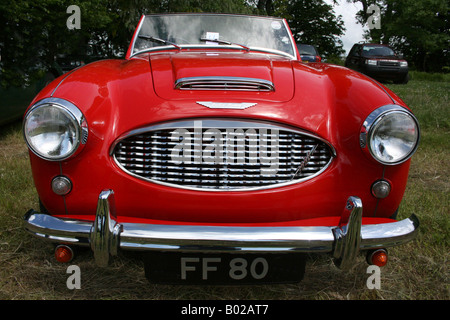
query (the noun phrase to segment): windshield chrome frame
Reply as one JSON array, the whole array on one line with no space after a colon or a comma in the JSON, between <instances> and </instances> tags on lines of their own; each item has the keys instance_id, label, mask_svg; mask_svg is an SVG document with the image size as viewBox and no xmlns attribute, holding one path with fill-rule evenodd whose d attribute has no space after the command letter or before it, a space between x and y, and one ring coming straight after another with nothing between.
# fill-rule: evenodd
<instances>
[{"instance_id":1,"label":"windshield chrome frame","mask_svg":"<svg viewBox=\"0 0 450 320\"><path fill-rule=\"evenodd\" d=\"M129 59L140 54L150 52L156 52L168 50L178 49L171 45L167 45L149 48L134 52L135 43L139 35L144 22L147 17L154 16L183 15L185 16L194 15L198 16L203 15L207 16L212 15L252 17L273 20L275 19L280 20L290 36L291 44L294 55L281 51L275 49L258 47L250 47L250 53L266 53L279 55L288 57L294 60L298 60L295 40L289 27L285 19L282 18L259 16L232 14L224 14L216 13L218 14L198 13L186 13L182 14L176 13L169 13L165 14L154 14L144 15L141 19L133 37L130 47L130 54ZM248 51L238 45L230 45L224 46L203 44L176 44L183 49L217 49L221 50L225 49L237 49L241 51Z\"/></svg>"}]
</instances>

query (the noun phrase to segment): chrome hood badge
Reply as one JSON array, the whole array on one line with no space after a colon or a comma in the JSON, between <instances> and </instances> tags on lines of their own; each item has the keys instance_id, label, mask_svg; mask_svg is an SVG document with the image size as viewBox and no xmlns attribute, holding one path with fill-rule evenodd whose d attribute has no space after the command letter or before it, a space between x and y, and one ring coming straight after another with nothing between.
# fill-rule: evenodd
<instances>
[{"instance_id":1,"label":"chrome hood badge","mask_svg":"<svg viewBox=\"0 0 450 320\"><path fill-rule=\"evenodd\" d=\"M219 102L203 101L197 101L197 103L203 106L213 109L245 109L256 105L258 103L244 103L246 102L240 103L229 103L227 102L223 103Z\"/></svg>"}]
</instances>

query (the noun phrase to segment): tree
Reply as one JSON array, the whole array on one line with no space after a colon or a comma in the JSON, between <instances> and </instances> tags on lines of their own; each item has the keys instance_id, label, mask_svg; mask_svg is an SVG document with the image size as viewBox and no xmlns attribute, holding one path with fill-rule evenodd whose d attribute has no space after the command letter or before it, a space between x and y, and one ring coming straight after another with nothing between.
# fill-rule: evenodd
<instances>
[{"instance_id":1,"label":"tree","mask_svg":"<svg viewBox=\"0 0 450 320\"><path fill-rule=\"evenodd\" d=\"M345 30L343 21L341 16L336 16L331 5L326 4L321 0L292 0L287 2L287 18L296 41L307 44L312 44L318 47L319 51L326 56L338 56L344 53L342 41L338 38L343 35Z\"/></svg>"},{"instance_id":2,"label":"tree","mask_svg":"<svg viewBox=\"0 0 450 320\"><path fill-rule=\"evenodd\" d=\"M77 1L81 11L82 28L78 30L68 30L66 23L69 16L66 11L73 1L67 0L12 0L0 3L0 47L2 60L0 65L1 85L5 87L11 85L18 86L27 84L37 77L41 77L43 72L51 71L56 56L60 54L85 54L86 47L89 41L100 43L105 31L112 27L115 16L108 11L108 1L104 0L88 1ZM82 12L90 12L89 16ZM111 40L114 36L107 36Z\"/></svg>"},{"instance_id":3,"label":"tree","mask_svg":"<svg viewBox=\"0 0 450 320\"><path fill-rule=\"evenodd\" d=\"M323 56L339 56L344 53L342 41L338 38L343 35L345 30L343 21L341 16L336 16L332 6L327 4L322 0L279 0L275 1L269 0L258 0L256 3L257 12L286 18L294 36L295 40L299 43L315 45Z\"/></svg>"},{"instance_id":4,"label":"tree","mask_svg":"<svg viewBox=\"0 0 450 320\"><path fill-rule=\"evenodd\" d=\"M402 53L413 66L419 70L436 72L449 70L450 64L450 56L449 52L450 42L450 32L449 15L450 5L448 1L444 0L423 0L419 1L411 0L347 0L354 2L359 2L363 4L363 9L357 15L358 21L362 24L366 24L370 15L367 12L367 8L372 4L376 5L380 8L381 16L381 29L370 29L366 36L370 41L388 44L393 47L396 51Z\"/></svg>"},{"instance_id":5,"label":"tree","mask_svg":"<svg viewBox=\"0 0 450 320\"><path fill-rule=\"evenodd\" d=\"M317 45L323 54L339 54L342 50L342 44L337 37L343 33L343 24L339 17L335 17L332 7L325 4L323 0L276 0L133 0L79 0L75 2L71 0L11 0L0 2L0 85L4 86L25 84L51 70L56 57L63 55L86 56L88 46L95 48L97 58L122 57L125 53L134 30L142 14L169 12L211 12L272 15L287 18L296 39L302 42ZM68 30L66 23L68 18L67 8L74 3L80 8L81 22L81 29Z\"/></svg>"},{"instance_id":6,"label":"tree","mask_svg":"<svg viewBox=\"0 0 450 320\"><path fill-rule=\"evenodd\" d=\"M164 12L214 12L225 13L256 14L282 17L287 19L296 39L302 43L313 44L319 47L321 52L326 55L339 55L345 51L342 48L342 43L338 38L344 31L343 23L340 17L336 17L334 12L332 6L325 4L323 0L279 0L275 1L271 0L224 0L220 1L214 0L137 0L133 2L120 0L115 2L119 15L125 13L121 22L126 26L130 26L129 21L125 21L129 16L136 20L136 15L129 15L130 12L141 12L142 14ZM131 34L134 24L132 29L128 30Z\"/></svg>"}]
</instances>

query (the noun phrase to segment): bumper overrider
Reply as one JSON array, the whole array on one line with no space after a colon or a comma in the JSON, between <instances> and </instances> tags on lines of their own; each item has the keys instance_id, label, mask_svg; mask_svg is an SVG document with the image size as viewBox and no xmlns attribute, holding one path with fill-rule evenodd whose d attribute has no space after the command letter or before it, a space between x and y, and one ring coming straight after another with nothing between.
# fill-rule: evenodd
<instances>
[{"instance_id":1,"label":"bumper overrider","mask_svg":"<svg viewBox=\"0 0 450 320\"><path fill-rule=\"evenodd\" d=\"M89 246L93 251L96 263L100 266L107 266L111 257L117 255L119 250L193 252L236 252L247 253L256 252L275 253L292 252L331 253L336 265L342 269L350 269L359 251L386 248L406 243L414 238L418 230L419 222L415 215L403 220L389 223L362 225L362 216L363 208L361 200L356 197L349 197L346 203L338 226L262 227L209 226L199 225L169 225L134 223L117 223L114 198L114 191L106 189L99 194L95 222L60 218L30 210L24 216L26 230L38 237L54 242L80 246Z\"/></svg>"}]
</instances>

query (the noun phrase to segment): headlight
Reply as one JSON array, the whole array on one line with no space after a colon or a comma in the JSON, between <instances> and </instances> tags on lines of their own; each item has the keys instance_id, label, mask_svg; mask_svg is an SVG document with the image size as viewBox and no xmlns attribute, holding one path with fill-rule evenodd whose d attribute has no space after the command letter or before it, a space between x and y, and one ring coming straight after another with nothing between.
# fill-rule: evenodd
<instances>
[{"instance_id":1,"label":"headlight","mask_svg":"<svg viewBox=\"0 0 450 320\"><path fill-rule=\"evenodd\" d=\"M418 123L415 117L407 110L399 106L389 105L376 110L365 120L362 132L362 138L363 142L361 146L367 148L372 156L380 163L388 165L393 165L401 163L409 159L413 154L417 148L420 136Z\"/></svg>"},{"instance_id":2,"label":"headlight","mask_svg":"<svg viewBox=\"0 0 450 320\"><path fill-rule=\"evenodd\" d=\"M408 66L408 62L406 61L400 61L400 67L407 67Z\"/></svg>"},{"instance_id":3,"label":"headlight","mask_svg":"<svg viewBox=\"0 0 450 320\"><path fill-rule=\"evenodd\" d=\"M32 152L44 159L54 161L65 160L76 152L81 143L85 143L87 136L87 126L83 115L79 109L71 103L62 99L52 98L43 100L32 106L25 116L23 128L25 139Z\"/></svg>"},{"instance_id":4,"label":"headlight","mask_svg":"<svg viewBox=\"0 0 450 320\"><path fill-rule=\"evenodd\" d=\"M377 63L377 60L366 60L366 64L371 65L375 65L376 67Z\"/></svg>"}]
</instances>

